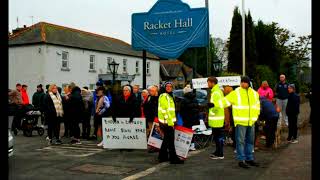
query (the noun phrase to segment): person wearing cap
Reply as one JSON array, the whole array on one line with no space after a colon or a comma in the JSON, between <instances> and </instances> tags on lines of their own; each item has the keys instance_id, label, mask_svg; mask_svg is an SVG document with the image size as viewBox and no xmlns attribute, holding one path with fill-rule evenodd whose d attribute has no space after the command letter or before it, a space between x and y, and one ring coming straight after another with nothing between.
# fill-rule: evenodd
<instances>
[{"instance_id":1,"label":"person wearing cap","mask_svg":"<svg viewBox=\"0 0 320 180\"><path fill-rule=\"evenodd\" d=\"M179 159L177 155L175 150L174 139L174 126L176 122L176 116L175 105L173 95L173 83L171 82L166 82L164 85L165 92L163 93L159 96L158 109L158 114L159 124L164 136L163 137L163 141L160 149L158 158L159 162L164 162L170 160L171 165L172 164L180 164L184 163L184 161ZM168 155L168 150L169 152L169 158Z\"/></svg>"},{"instance_id":2,"label":"person wearing cap","mask_svg":"<svg viewBox=\"0 0 320 180\"><path fill-rule=\"evenodd\" d=\"M295 92L295 86L294 84L290 84L288 87L288 93L289 93L287 106L286 109L286 113L288 116L288 125L289 129L287 141L290 143L298 143L297 136L297 132L298 128L297 127L297 123L298 115L300 111L300 96L296 93Z\"/></svg>"},{"instance_id":3,"label":"person wearing cap","mask_svg":"<svg viewBox=\"0 0 320 180\"><path fill-rule=\"evenodd\" d=\"M207 80L209 90L210 88L211 90L210 97L210 101L208 104L209 111L208 116L208 122L210 127L212 127L213 132L216 145L216 149L210 156L211 159L224 159L223 150L224 142L225 116L224 112L224 108L226 104L225 100L223 100L224 96L223 92L220 89L217 78L215 77L209 77ZM225 125L229 126L229 123Z\"/></svg>"},{"instance_id":4,"label":"person wearing cap","mask_svg":"<svg viewBox=\"0 0 320 180\"><path fill-rule=\"evenodd\" d=\"M45 94L44 91L42 87L42 84L39 84L37 87L37 89L35 93L33 94L32 99L32 104L33 104L35 108L40 109L41 109L41 104L42 96L46 95Z\"/></svg>"},{"instance_id":5,"label":"person wearing cap","mask_svg":"<svg viewBox=\"0 0 320 180\"><path fill-rule=\"evenodd\" d=\"M253 89L249 86L250 80L248 76L241 77L241 82L240 87L237 88L225 97L226 103L226 107L233 105L232 106L232 110L235 128L237 158L239 162L238 165L243 168L250 168L250 166L260 166L254 159L253 153L254 143L254 133L255 129L254 125L257 120L260 113L260 103L259 94ZM221 103L224 101L220 101Z\"/></svg>"},{"instance_id":6,"label":"person wearing cap","mask_svg":"<svg viewBox=\"0 0 320 180\"><path fill-rule=\"evenodd\" d=\"M187 128L192 129L192 126L200 124L199 115L200 112L198 102L196 98L196 94L193 89L192 90L189 84L183 89L184 96L182 97L184 97L181 102L180 112L183 122L183 126ZM193 151L197 149L195 149L194 139L192 139L190 149L191 150Z\"/></svg>"}]
</instances>

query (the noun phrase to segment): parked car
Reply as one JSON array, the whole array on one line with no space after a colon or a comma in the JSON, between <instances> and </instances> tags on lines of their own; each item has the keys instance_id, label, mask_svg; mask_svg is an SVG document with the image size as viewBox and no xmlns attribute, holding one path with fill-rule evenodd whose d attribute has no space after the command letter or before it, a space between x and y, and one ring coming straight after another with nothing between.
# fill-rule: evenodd
<instances>
[{"instance_id":1,"label":"parked car","mask_svg":"<svg viewBox=\"0 0 320 180\"><path fill-rule=\"evenodd\" d=\"M14 149L13 150L14 140L10 129L8 129L8 157L11 157L13 155Z\"/></svg>"},{"instance_id":2,"label":"parked car","mask_svg":"<svg viewBox=\"0 0 320 180\"><path fill-rule=\"evenodd\" d=\"M199 89L201 90L196 90L196 98L198 102L199 106L204 107L206 106L207 102L207 91L205 90ZM175 99L176 109L178 113L180 110L180 106L182 99L183 101L184 96L183 89L178 89L173 91L173 95ZM205 110L201 108L200 110L203 111Z\"/></svg>"}]
</instances>

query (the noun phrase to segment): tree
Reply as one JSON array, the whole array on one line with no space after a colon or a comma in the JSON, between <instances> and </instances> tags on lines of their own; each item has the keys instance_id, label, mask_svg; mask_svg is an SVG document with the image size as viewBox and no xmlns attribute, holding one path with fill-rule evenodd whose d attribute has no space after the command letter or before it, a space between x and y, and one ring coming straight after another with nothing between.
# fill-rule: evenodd
<instances>
[{"instance_id":1,"label":"tree","mask_svg":"<svg viewBox=\"0 0 320 180\"><path fill-rule=\"evenodd\" d=\"M246 73L249 77L253 77L255 72L257 61L256 41L255 34L255 29L251 14L249 10L247 17L246 15L246 29L245 33L246 39L245 37L246 45L246 51L245 55L246 59Z\"/></svg>"},{"instance_id":2,"label":"tree","mask_svg":"<svg viewBox=\"0 0 320 180\"><path fill-rule=\"evenodd\" d=\"M228 45L228 70L229 72L233 72L241 74L242 72L242 46L241 39L242 41L241 31L242 33L242 20L240 12L238 7L235 7L232 20L232 27L230 33L230 37Z\"/></svg>"}]
</instances>

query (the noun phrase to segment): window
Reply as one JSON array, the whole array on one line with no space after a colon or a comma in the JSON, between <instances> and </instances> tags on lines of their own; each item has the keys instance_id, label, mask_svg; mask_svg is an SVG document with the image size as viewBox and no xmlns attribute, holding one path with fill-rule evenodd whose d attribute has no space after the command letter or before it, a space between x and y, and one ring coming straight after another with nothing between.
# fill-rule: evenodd
<instances>
[{"instance_id":1,"label":"window","mask_svg":"<svg viewBox=\"0 0 320 180\"><path fill-rule=\"evenodd\" d=\"M140 74L139 71L139 61L136 61L136 74Z\"/></svg>"},{"instance_id":2,"label":"window","mask_svg":"<svg viewBox=\"0 0 320 180\"><path fill-rule=\"evenodd\" d=\"M127 73L127 59L123 59L123 73Z\"/></svg>"},{"instance_id":3,"label":"window","mask_svg":"<svg viewBox=\"0 0 320 180\"><path fill-rule=\"evenodd\" d=\"M150 75L150 62L147 62L146 65L146 74L149 75Z\"/></svg>"},{"instance_id":4,"label":"window","mask_svg":"<svg viewBox=\"0 0 320 180\"><path fill-rule=\"evenodd\" d=\"M110 57L108 57L107 60L107 73L110 73L112 71L109 69L109 65L112 61L112 58Z\"/></svg>"},{"instance_id":5,"label":"window","mask_svg":"<svg viewBox=\"0 0 320 180\"><path fill-rule=\"evenodd\" d=\"M69 56L68 52L64 51L62 51L62 69L66 70L69 69Z\"/></svg>"},{"instance_id":6,"label":"window","mask_svg":"<svg viewBox=\"0 0 320 180\"><path fill-rule=\"evenodd\" d=\"M89 67L89 71L95 71L95 55L90 55Z\"/></svg>"}]
</instances>

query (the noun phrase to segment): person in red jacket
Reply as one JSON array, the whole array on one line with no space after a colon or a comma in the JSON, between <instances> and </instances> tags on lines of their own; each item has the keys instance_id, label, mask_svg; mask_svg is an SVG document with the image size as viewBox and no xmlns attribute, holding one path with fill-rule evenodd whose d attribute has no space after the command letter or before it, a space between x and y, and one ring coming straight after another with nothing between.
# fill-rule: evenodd
<instances>
[{"instance_id":1,"label":"person in red jacket","mask_svg":"<svg viewBox=\"0 0 320 180\"><path fill-rule=\"evenodd\" d=\"M22 97L22 103L23 105L27 105L31 103L29 103L29 98L27 92L27 87L29 86L25 85L22 85L21 93Z\"/></svg>"}]
</instances>

